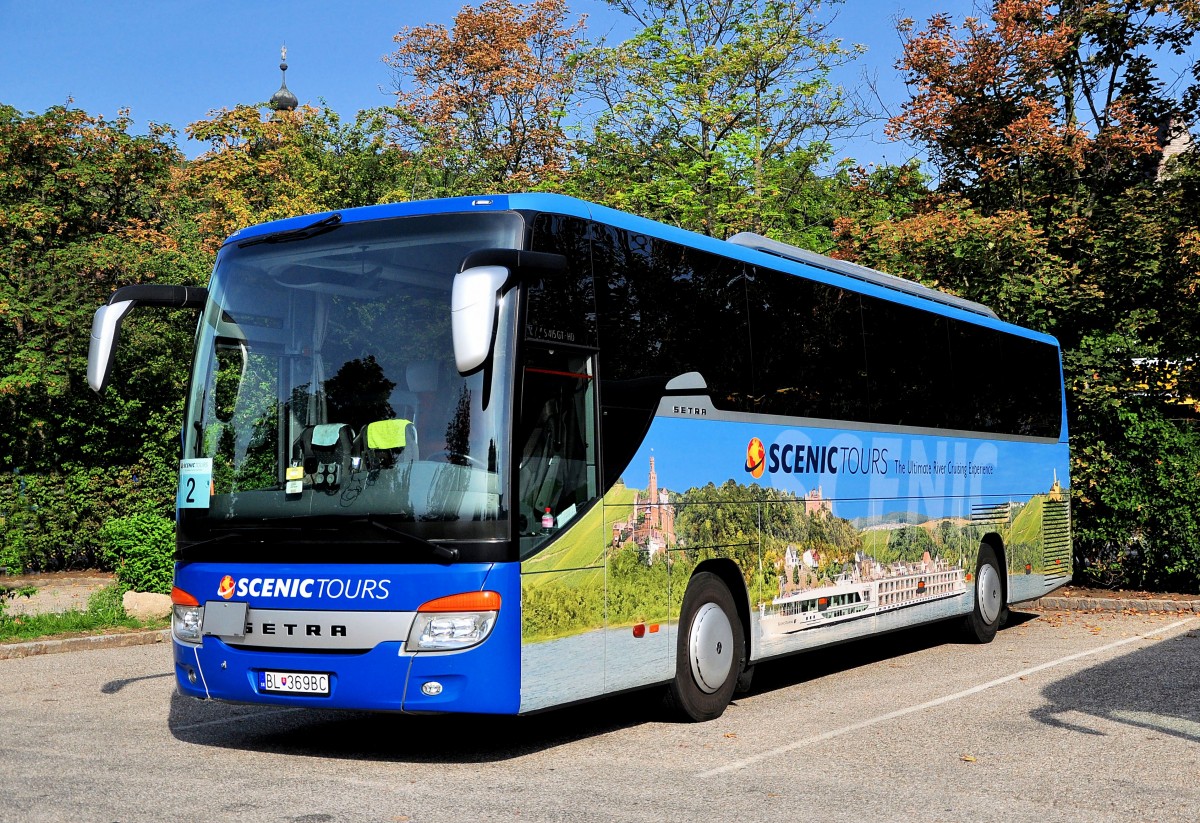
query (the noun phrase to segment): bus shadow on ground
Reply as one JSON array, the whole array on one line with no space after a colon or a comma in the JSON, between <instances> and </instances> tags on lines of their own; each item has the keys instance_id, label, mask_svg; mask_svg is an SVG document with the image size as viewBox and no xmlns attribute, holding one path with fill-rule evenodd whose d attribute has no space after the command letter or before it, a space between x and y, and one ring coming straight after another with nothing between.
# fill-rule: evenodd
<instances>
[{"instance_id":1,"label":"bus shadow on ground","mask_svg":"<svg viewBox=\"0 0 1200 823\"><path fill-rule=\"evenodd\" d=\"M328 758L420 763L473 763L499 762L647 723L675 722L662 705L663 687L652 687L522 717L475 715L413 715L236 705L195 700L173 693L168 722L171 733L182 742L214 747ZM948 643L959 642L961 621L956 620L871 637L803 653L803 666L795 656L758 665L748 697L787 688L836 673ZM1034 617L1013 612L1010 626Z\"/></svg>"},{"instance_id":2,"label":"bus shadow on ground","mask_svg":"<svg viewBox=\"0 0 1200 823\"><path fill-rule=\"evenodd\" d=\"M962 644L974 645L974 641L968 640L963 630L963 618L957 617L935 623L915 626L888 633L869 636L772 660L758 665L748 696L790 687L838 673L847 671L943 645ZM1038 614L1010 611L1005 631L1037 618Z\"/></svg>"},{"instance_id":3,"label":"bus shadow on ground","mask_svg":"<svg viewBox=\"0 0 1200 823\"><path fill-rule=\"evenodd\" d=\"M660 689L646 689L523 717L482 715L417 715L309 709L294 709L209 703L173 694L168 723L171 733L182 742L224 748L328 758L416 763L483 763L504 761L579 740L664 719Z\"/></svg>"},{"instance_id":4,"label":"bus shadow on ground","mask_svg":"<svg viewBox=\"0 0 1200 823\"><path fill-rule=\"evenodd\" d=\"M1196 698L1195 684L1200 681L1200 625L1193 625L1189 630L1091 667L1050 684L1041 693L1048 703L1030 714L1035 720L1050 726L1097 737L1107 736L1106 724L1095 720L1114 722L1184 739L1191 742L1200 742L1200 701ZM1153 640L1155 634L1151 633L1146 638Z\"/></svg>"}]
</instances>

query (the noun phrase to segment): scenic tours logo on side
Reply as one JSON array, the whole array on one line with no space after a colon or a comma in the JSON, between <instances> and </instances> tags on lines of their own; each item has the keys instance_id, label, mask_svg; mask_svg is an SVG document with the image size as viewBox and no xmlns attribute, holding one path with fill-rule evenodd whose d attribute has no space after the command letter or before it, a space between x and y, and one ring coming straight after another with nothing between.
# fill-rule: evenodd
<instances>
[{"instance_id":1,"label":"scenic tours logo on side","mask_svg":"<svg viewBox=\"0 0 1200 823\"><path fill-rule=\"evenodd\" d=\"M745 471L753 477L757 479L762 477L765 467L765 451L764 446L761 440L756 437L751 439L748 445L746 456Z\"/></svg>"},{"instance_id":2,"label":"scenic tours logo on side","mask_svg":"<svg viewBox=\"0 0 1200 823\"><path fill-rule=\"evenodd\" d=\"M765 448L761 438L752 437L747 445L745 471L757 480L765 474L814 474L887 475L890 470L888 448L880 448L776 442Z\"/></svg>"}]
</instances>

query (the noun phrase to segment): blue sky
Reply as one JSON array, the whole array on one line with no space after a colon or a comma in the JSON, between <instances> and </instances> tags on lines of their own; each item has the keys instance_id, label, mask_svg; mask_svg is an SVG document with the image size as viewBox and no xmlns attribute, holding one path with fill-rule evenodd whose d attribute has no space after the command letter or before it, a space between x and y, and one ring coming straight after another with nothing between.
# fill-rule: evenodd
<instances>
[{"instance_id":1,"label":"blue sky","mask_svg":"<svg viewBox=\"0 0 1200 823\"><path fill-rule=\"evenodd\" d=\"M279 88L279 48L288 47L288 85L303 103L322 99L347 119L359 110L388 103L392 77L380 59L394 48L392 37L402 27L435 22L449 24L461 2L397 0L345 0L340 3L311 0L209 0L201 2L131 0L57 0L40 2L0 0L0 102L35 113L68 100L90 113L113 117L120 108L128 108L140 132L150 120L175 126L181 150L193 158L206 148L183 137L183 128L215 109L266 100ZM885 103L894 109L904 98L904 89L893 67L900 50L893 20L908 16L920 21L941 8L960 16L971 12L971 0L877 0L849 0L838 9L833 35L868 46L868 52L837 79L845 86L858 85L864 72L875 76ZM851 156L862 162L902 162L913 155L912 149L883 141L881 124L837 148L837 156ZM569 0L573 14L588 14L588 35L594 40L609 32L619 36L627 25L600 0Z\"/></svg>"}]
</instances>

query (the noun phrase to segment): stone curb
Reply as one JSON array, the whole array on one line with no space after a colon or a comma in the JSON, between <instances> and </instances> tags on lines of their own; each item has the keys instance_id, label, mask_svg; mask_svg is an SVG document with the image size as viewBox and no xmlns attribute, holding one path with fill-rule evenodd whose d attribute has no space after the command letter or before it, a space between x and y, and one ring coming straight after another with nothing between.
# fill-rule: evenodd
<instances>
[{"instance_id":1,"label":"stone curb","mask_svg":"<svg viewBox=\"0 0 1200 823\"><path fill-rule=\"evenodd\" d=\"M15 659L47 654L128 647L168 642L170 629L115 634L18 643L0 644L0 660Z\"/></svg>"},{"instance_id":2,"label":"stone curb","mask_svg":"<svg viewBox=\"0 0 1200 823\"><path fill-rule=\"evenodd\" d=\"M1200 614L1200 600L1133 599L1049 596L1013 605L1013 608L1046 611L1125 611L1149 613L1185 613Z\"/></svg>"}]
</instances>

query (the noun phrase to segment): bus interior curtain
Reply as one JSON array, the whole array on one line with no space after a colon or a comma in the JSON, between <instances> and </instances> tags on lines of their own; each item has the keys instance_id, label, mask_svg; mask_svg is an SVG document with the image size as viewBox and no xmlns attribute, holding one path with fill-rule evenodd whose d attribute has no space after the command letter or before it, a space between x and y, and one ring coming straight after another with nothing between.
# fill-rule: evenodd
<instances>
[{"instance_id":1,"label":"bus interior curtain","mask_svg":"<svg viewBox=\"0 0 1200 823\"><path fill-rule=\"evenodd\" d=\"M325 386L324 345L327 333L329 310L329 295L319 293L315 295L311 367L312 375L308 396L307 424L311 425L326 422L327 410L325 398Z\"/></svg>"},{"instance_id":2,"label":"bus interior curtain","mask_svg":"<svg viewBox=\"0 0 1200 823\"><path fill-rule=\"evenodd\" d=\"M562 424L559 399L552 397L545 402L539 412L538 420L531 430L522 453L519 469L524 502L535 514L542 511L548 506L553 507L561 485L558 481L558 474L562 463L561 452L561 430Z\"/></svg>"}]
</instances>

